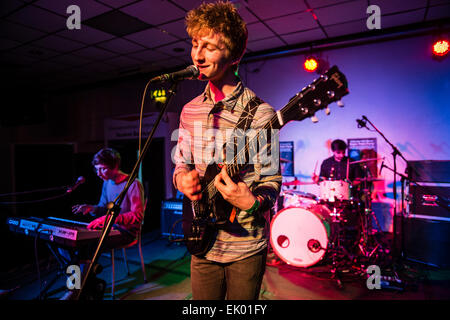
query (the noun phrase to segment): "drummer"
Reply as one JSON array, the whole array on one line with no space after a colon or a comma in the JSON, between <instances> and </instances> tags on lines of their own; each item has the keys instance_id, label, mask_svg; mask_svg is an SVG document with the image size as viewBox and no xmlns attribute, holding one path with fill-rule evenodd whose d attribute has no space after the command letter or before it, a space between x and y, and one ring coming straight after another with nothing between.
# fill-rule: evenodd
<instances>
[{"instance_id":1,"label":"drummer","mask_svg":"<svg viewBox=\"0 0 450 320\"><path fill-rule=\"evenodd\" d=\"M364 174L360 166L356 164L356 165L349 164L349 158L345 156L347 145L343 140L337 139L331 143L331 148L333 155L322 162L319 176L314 172L312 176L312 180L316 183L323 180L342 180L350 182L354 185L358 184L357 178L362 178Z\"/></svg>"}]
</instances>

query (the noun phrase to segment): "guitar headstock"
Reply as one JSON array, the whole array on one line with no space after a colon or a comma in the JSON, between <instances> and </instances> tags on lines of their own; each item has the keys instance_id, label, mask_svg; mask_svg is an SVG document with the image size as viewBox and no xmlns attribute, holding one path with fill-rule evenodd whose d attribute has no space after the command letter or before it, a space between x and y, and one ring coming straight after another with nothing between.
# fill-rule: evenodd
<instances>
[{"instance_id":1,"label":"guitar headstock","mask_svg":"<svg viewBox=\"0 0 450 320\"><path fill-rule=\"evenodd\" d=\"M296 94L282 110L284 123L294 120L302 120L311 116L313 122L317 122L318 120L315 114L318 110L325 109L327 116L330 112L328 106L330 104L337 101L339 106L343 108L343 104L339 102L341 98L349 93L347 80L344 74L340 72L337 66L332 67L300 92Z\"/></svg>"}]
</instances>

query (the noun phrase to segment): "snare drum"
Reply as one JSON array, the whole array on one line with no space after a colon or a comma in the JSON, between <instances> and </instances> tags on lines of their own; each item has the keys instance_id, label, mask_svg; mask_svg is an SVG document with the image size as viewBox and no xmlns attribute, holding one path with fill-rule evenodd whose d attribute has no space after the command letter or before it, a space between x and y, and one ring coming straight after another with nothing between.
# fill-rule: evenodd
<instances>
[{"instance_id":1,"label":"snare drum","mask_svg":"<svg viewBox=\"0 0 450 320\"><path fill-rule=\"evenodd\" d=\"M270 242L275 254L288 264L299 267L308 267L314 265L324 257L328 244L330 236L330 211L325 205L315 204L306 208L294 207L286 208L278 212L272 220L270 234Z\"/></svg>"},{"instance_id":2,"label":"snare drum","mask_svg":"<svg viewBox=\"0 0 450 320\"><path fill-rule=\"evenodd\" d=\"M351 186L349 182L341 180L324 180L319 183L320 189L320 198L325 201L333 202L336 200L340 201L345 200L350 200L351 196Z\"/></svg>"}]
</instances>

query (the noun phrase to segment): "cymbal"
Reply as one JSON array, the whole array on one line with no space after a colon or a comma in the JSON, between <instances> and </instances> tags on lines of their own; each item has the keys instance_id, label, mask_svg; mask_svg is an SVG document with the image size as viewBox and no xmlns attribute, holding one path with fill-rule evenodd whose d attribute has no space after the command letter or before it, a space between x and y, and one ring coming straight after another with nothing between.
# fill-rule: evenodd
<instances>
[{"instance_id":1,"label":"cymbal","mask_svg":"<svg viewBox=\"0 0 450 320\"><path fill-rule=\"evenodd\" d=\"M315 184L315 182L311 181L311 182L296 180L292 180L294 181L284 182L281 184L284 186L291 186L304 185L308 185Z\"/></svg>"},{"instance_id":2,"label":"cymbal","mask_svg":"<svg viewBox=\"0 0 450 320\"><path fill-rule=\"evenodd\" d=\"M359 160L355 161L349 162L349 164L353 164L358 163L366 162L378 160L384 160L384 158L370 158L368 159Z\"/></svg>"}]
</instances>

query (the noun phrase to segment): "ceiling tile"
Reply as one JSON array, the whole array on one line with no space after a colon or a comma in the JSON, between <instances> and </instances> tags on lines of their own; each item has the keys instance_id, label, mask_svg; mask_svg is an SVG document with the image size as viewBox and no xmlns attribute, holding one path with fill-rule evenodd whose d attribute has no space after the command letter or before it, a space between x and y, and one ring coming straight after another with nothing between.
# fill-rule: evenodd
<instances>
[{"instance_id":1,"label":"ceiling tile","mask_svg":"<svg viewBox=\"0 0 450 320\"><path fill-rule=\"evenodd\" d=\"M180 19L180 20L158 26L158 28L166 31L170 34L181 39L185 39L189 38L188 33L186 32L184 19Z\"/></svg>"},{"instance_id":2,"label":"ceiling tile","mask_svg":"<svg viewBox=\"0 0 450 320\"><path fill-rule=\"evenodd\" d=\"M251 13L246 8L248 0L234 0L233 3L241 17L243 18L246 23L249 23L258 21L258 19ZM200 0L172 0L181 7L185 9L186 12L192 9L196 8L203 2L209 3L210 2L216 2L216 0L206 0L208 1Z\"/></svg>"},{"instance_id":3,"label":"ceiling tile","mask_svg":"<svg viewBox=\"0 0 450 320\"><path fill-rule=\"evenodd\" d=\"M367 1L354 1L318 9L313 10L322 26L333 25L339 23L352 21L362 19L366 19L367 17L366 11L367 7ZM340 14L335 14L338 12Z\"/></svg>"},{"instance_id":4,"label":"ceiling tile","mask_svg":"<svg viewBox=\"0 0 450 320\"><path fill-rule=\"evenodd\" d=\"M21 43L17 41L4 38L0 38L0 51L3 50L7 50L18 46L22 44Z\"/></svg>"},{"instance_id":5,"label":"ceiling tile","mask_svg":"<svg viewBox=\"0 0 450 320\"><path fill-rule=\"evenodd\" d=\"M80 9L81 21L88 19L106 12L112 9L95 1L89 0L38 0L32 4L39 7L44 8L63 16L69 17L71 13L67 13L67 8L72 5L77 5Z\"/></svg>"},{"instance_id":6,"label":"ceiling tile","mask_svg":"<svg viewBox=\"0 0 450 320\"><path fill-rule=\"evenodd\" d=\"M18 0L11 0L5 1L5 0L1 2L0 9L0 17L2 17L2 18L6 16L15 10L21 7L21 6L25 6L26 4Z\"/></svg>"},{"instance_id":7,"label":"ceiling tile","mask_svg":"<svg viewBox=\"0 0 450 320\"><path fill-rule=\"evenodd\" d=\"M136 0L97 0L97 1L115 8L118 8L127 5L131 3L136 2Z\"/></svg>"},{"instance_id":8,"label":"ceiling tile","mask_svg":"<svg viewBox=\"0 0 450 320\"><path fill-rule=\"evenodd\" d=\"M147 62L152 61L156 61L164 59L167 59L167 55L157 51L150 49L148 50L147 50L130 54L126 55L132 58L136 58Z\"/></svg>"},{"instance_id":9,"label":"ceiling tile","mask_svg":"<svg viewBox=\"0 0 450 320\"><path fill-rule=\"evenodd\" d=\"M184 41L178 41L178 42L170 44L171 45L163 46L158 48L157 51L173 56L187 56L189 59L192 46L191 44Z\"/></svg>"},{"instance_id":10,"label":"ceiling tile","mask_svg":"<svg viewBox=\"0 0 450 320\"><path fill-rule=\"evenodd\" d=\"M137 33L125 36L125 38L132 40L148 48L152 48L164 45L178 40L174 37L164 32L157 28L152 28Z\"/></svg>"},{"instance_id":11,"label":"ceiling tile","mask_svg":"<svg viewBox=\"0 0 450 320\"><path fill-rule=\"evenodd\" d=\"M316 29L309 30L301 32L291 33L292 34L283 35L282 38L290 45L292 45L306 43L316 40L320 40L325 38L325 34L323 32L320 28L316 28Z\"/></svg>"},{"instance_id":12,"label":"ceiling tile","mask_svg":"<svg viewBox=\"0 0 450 320\"><path fill-rule=\"evenodd\" d=\"M144 30L149 28L152 26L145 22L131 15L129 15L119 10L113 10L83 21L83 25L87 25L101 31L112 34L116 36L123 36Z\"/></svg>"},{"instance_id":13,"label":"ceiling tile","mask_svg":"<svg viewBox=\"0 0 450 320\"><path fill-rule=\"evenodd\" d=\"M53 60L51 61L63 64L69 66L80 66L91 62L91 60L72 54L63 54L65 55L60 55L51 59Z\"/></svg>"},{"instance_id":14,"label":"ceiling tile","mask_svg":"<svg viewBox=\"0 0 450 320\"><path fill-rule=\"evenodd\" d=\"M92 44L108 40L114 38L114 36L105 32L100 31L91 27L84 25L82 25L80 30L69 30L67 29L56 34L70 39L82 42L86 44Z\"/></svg>"},{"instance_id":15,"label":"ceiling tile","mask_svg":"<svg viewBox=\"0 0 450 320\"><path fill-rule=\"evenodd\" d=\"M72 41L62 37L54 35L50 35L46 37L33 42L33 44L46 48L47 48L60 52L67 52L79 49L86 46L86 45L79 42Z\"/></svg>"},{"instance_id":16,"label":"ceiling tile","mask_svg":"<svg viewBox=\"0 0 450 320\"><path fill-rule=\"evenodd\" d=\"M41 31L52 32L65 29L67 28L66 23L66 18L60 16L56 14L40 8L32 6L28 6L18 11L7 17L7 19L12 21L17 22Z\"/></svg>"},{"instance_id":17,"label":"ceiling tile","mask_svg":"<svg viewBox=\"0 0 450 320\"><path fill-rule=\"evenodd\" d=\"M450 5L447 1L447 4L434 6L429 8L426 18L428 21L437 19L450 18Z\"/></svg>"},{"instance_id":18,"label":"ceiling tile","mask_svg":"<svg viewBox=\"0 0 450 320\"><path fill-rule=\"evenodd\" d=\"M4 20L0 22L0 37L3 37L21 42L26 42L37 39L46 35L46 33L24 26L20 25L16 23L10 22Z\"/></svg>"},{"instance_id":19,"label":"ceiling tile","mask_svg":"<svg viewBox=\"0 0 450 320\"><path fill-rule=\"evenodd\" d=\"M34 60L44 60L55 57L55 56L59 55L59 53L53 50L49 49L47 49L33 45L23 45L21 46L10 51L10 52L19 56L25 56L30 58Z\"/></svg>"},{"instance_id":20,"label":"ceiling tile","mask_svg":"<svg viewBox=\"0 0 450 320\"><path fill-rule=\"evenodd\" d=\"M420 9L422 10L417 10L404 13L394 14L386 16L382 15L381 20L381 28L388 28L397 26L406 25L414 23L423 21L423 19L425 15L425 10L427 9Z\"/></svg>"},{"instance_id":21,"label":"ceiling tile","mask_svg":"<svg viewBox=\"0 0 450 320\"><path fill-rule=\"evenodd\" d=\"M91 46L72 52L74 55L81 56L81 57L86 58L90 60L96 60L94 61L109 59L113 57L117 56L117 54L103 49Z\"/></svg>"},{"instance_id":22,"label":"ceiling tile","mask_svg":"<svg viewBox=\"0 0 450 320\"><path fill-rule=\"evenodd\" d=\"M281 47L285 45L278 37L271 37L273 38L268 38L260 40L254 41L252 41L247 44L247 48L252 51L259 51L268 49Z\"/></svg>"},{"instance_id":23,"label":"ceiling tile","mask_svg":"<svg viewBox=\"0 0 450 320\"><path fill-rule=\"evenodd\" d=\"M252 24L247 25L248 33L248 41L253 41L261 39L273 37L274 35L275 34L262 23L254 23Z\"/></svg>"},{"instance_id":24,"label":"ceiling tile","mask_svg":"<svg viewBox=\"0 0 450 320\"><path fill-rule=\"evenodd\" d=\"M67 69L67 66L51 61L42 61L34 65L30 66L29 73L32 74L39 76L42 74L43 75L51 73L58 72L62 70Z\"/></svg>"},{"instance_id":25,"label":"ceiling tile","mask_svg":"<svg viewBox=\"0 0 450 320\"><path fill-rule=\"evenodd\" d=\"M247 7L253 12L261 19L265 19L282 16L287 14L291 14L297 12L306 11L307 9L303 1L295 0L261 0L255 1L249 0Z\"/></svg>"},{"instance_id":26,"label":"ceiling tile","mask_svg":"<svg viewBox=\"0 0 450 320\"><path fill-rule=\"evenodd\" d=\"M334 5L345 2L349 2L349 0L314 0L312 1L308 1L309 6L313 9L318 8ZM352 0L355 1L367 1L365 0Z\"/></svg>"},{"instance_id":27,"label":"ceiling tile","mask_svg":"<svg viewBox=\"0 0 450 320\"><path fill-rule=\"evenodd\" d=\"M409 10L412 10L420 8L425 8L427 5L427 0L410 0L406 1L402 0L373 0L369 3L372 5L377 5L380 7L381 15Z\"/></svg>"},{"instance_id":28,"label":"ceiling tile","mask_svg":"<svg viewBox=\"0 0 450 320\"><path fill-rule=\"evenodd\" d=\"M110 59L104 61L105 63L113 65L119 67L125 67L136 66L141 64L141 61L128 57L124 56L120 56L118 57L117 57Z\"/></svg>"},{"instance_id":29,"label":"ceiling tile","mask_svg":"<svg viewBox=\"0 0 450 320\"><path fill-rule=\"evenodd\" d=\"M125 39L121 38L114 38L116 39L108 40L108 41L97 44L97 46L118 53L124 54L134 52L145 49L143 46L137 44Z\"/></svg>"},{"instance_id":30,"label":"ceiling tile","mask_svg":"<svg viewBox=\"0 0 450 320\"><path fill-rule=\"evenodd\" d=\"M216 0L173 0L174 3L188 11L192 9L197 7L203 2L207 3L216 2Z\"/></svg>"},{"instance_id":31,"label":"ceiling tile","mask_svg":"<svg viewBox=\"0 0 450 320\"><path fill-rule=\"evenodd\" d=\"M278 34L284 34L299 31L311 29L317 27L317 23L309 12L304 12L296 14L268 20L266 20L267 25Z\"/></svg>"},{"instance_id":32,"label":"ceiling tile","mask_svg":"<svg viewBox=\"0 0 450 320\"><path fill-rule=\"evenodd\" d=\"M329 38L347 35L354 33L359 33L368 31L366 23L366 19L362 19L358 21L353 21L344 23L334 24L336 25L325 26L324 28Z\"/></svg>"},{"instance_id":33,"label":"ceiling tile","mask_svg":"<svg viewBox=\"0 0 450 320\"><path fill-rule=\"evenodd\" d=\"M184 17L185 12L176 6L167 1L141 1L121 9L120 10L128 14L136 17L143 21L153 25L157 25L173 20L179 19Z\"/></svg>"}]
</instances>

